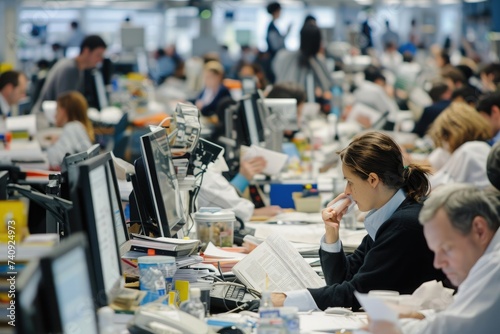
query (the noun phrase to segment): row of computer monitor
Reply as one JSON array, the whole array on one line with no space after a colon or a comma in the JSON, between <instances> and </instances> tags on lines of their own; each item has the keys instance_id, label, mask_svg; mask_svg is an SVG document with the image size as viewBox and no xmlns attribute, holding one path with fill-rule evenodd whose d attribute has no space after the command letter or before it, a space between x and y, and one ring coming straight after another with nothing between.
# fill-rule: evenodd
<instances>
[{"instance_id":1,"label":"row of computer monitor","mask_svg":"<svg viewBox=\"0 0 500 334\"><path fill-rule=\"evenodd\" d=\"M265 98L260 91L244 95L241 99L235 113L232 118L232 122L230 121L225 123L226 129L226 136L235 137L235 143L238 147L242 145L256 145L260 146L265 145L266 139L266 129L270 132L280 130L298 131L298 126L297 103L296 99L288 98ZM228 132L233 133L229 136ZM231 127L229 131L226 128Z\"/></svg>"},{"instance_id":2,"label":"row of computer monitor","mask_svg":"<svg viewBox=\"0 0 500 334\"><path fill-rule=\"evenodd\" d=\"M19 288L19 300L26 301L18 312L23 313L26 331L18 330L19 333L30 333L29 327L47 328L48 332L66 332L69 327L93 321L96 308L109 304L113 300L121 285L122 278L120 248L129 238L127 225L124 218L116 175L111 154L107 153L95 156L95 150L67 157L63 173L67 183L62 195L73 201L73 208L69 215L70 218L64 228L65 236L77 241L64 242L58 248L35 265L29 265ZM141 138L142 158L135 162L136 172L140 185L134 189L134 193L141 193L138 203L143 214L158 225L162 236L174 236L185 222L178 185L168 141L168 136L164 128L158 128ZM85 243L89 246L89 265L85 264L86 250ZM46 302L56 303L54 307L43 307ZM75 236L84 231L85 238ZM51 314L43 316L43 309ZM84 326L78 328L91 328Z\"/></svg>"}]
</instances>

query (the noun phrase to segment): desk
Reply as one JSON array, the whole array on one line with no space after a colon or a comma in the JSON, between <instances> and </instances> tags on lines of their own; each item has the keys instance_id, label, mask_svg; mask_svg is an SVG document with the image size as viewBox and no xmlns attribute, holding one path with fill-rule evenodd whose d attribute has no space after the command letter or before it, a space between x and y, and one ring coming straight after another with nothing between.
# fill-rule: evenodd
<instances>
[{"instance_id":1,"label":"desk","mask_svg":"<svg viewBox=\"0 0 500 334\"><path fill-rule=\"evenodd\" d=\"M366 313L355 313L349 316L339 315L330 315L320 311L316 312L299 314L300 322L300 332L305 334L306 333L332 333L337 330L347 329L345 330L361 328L367 323L367 317Z\"/></svg>"},{"instance_id":2,"label":"desk","mask_svg":"<svg viewBox=\"0 0 500 334\"><path fill-rule=\"evenodd\" d=\"M321 238L325 234L324 224L311 224L289 225L283 225L260 223L248 223L245 225L255 229L255 236L259 238L265 238L272 234L279 234L288 240L293 242L315 244L319 246ZM340 228L339 232L344 250L348 251L357 248L367 233L365 229L356 231Z\"/></svg>"},{"instance_id":3,"label":"desk","mask_svg":"<svg viewBox=\"0 0 500 334\"><path fill-rule=\"evenodd\" d=\"M24 168L41 169L48 169L49 165L46 155L42 151L39 143L35 140L30 141L26 140L13 140L11 144L9 149L4 149L0 150L0 161L4 163L13 164L18 165Z\"/></svg>"}]
</instances>

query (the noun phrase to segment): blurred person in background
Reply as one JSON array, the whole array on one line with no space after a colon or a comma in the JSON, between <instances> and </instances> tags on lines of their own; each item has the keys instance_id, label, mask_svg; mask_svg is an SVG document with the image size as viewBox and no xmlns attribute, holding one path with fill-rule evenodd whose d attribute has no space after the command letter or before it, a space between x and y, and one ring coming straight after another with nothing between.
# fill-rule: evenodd
<instances>
[{"instance_id":1,"label":"blurred person in background","mask_svg":"<svg viewBox=\"0 0 500 334\"><path fill-rule=\"evenodd\" d=\"M53 143L47 150L49 164L52 169L59 169L65 155L72 154L87 150L92 144L94 140L94 132L92 124L87 115L88 104L84 96L80 93L76 91L70 91L60 95L57 100L57 108L55 120L57 128L62 126L63 130L60 136L53 136L51 139Z\"/></svg>"},{"instance_id":2,"label":"blurred person in background","mask_svg":"<svg viewBox=\"0 0 500 334\"><path fill-rule=\"evenodd\" d=\"M441 148L440 155L440 166L432 166L436 172L429 178L433 189L440 185L450 183L469 183L479 187L483 188L489 185L486 173L486 162L491 146L486 142L492 138L492 130L490 125L475 109L464 103L453 103L438 116L429 129L428 134L435 144L436 148ZM433 161L432 154L428 158Z\"/></svg>"},{"instance_id":3,"label":"blurred person in background","mask_svg":"<svg viewBox=\"0 0 500 334\"><path fill-rule=\"evenodd\" d=\"M442 82L435 82L430 90L429 95L433 101L432 105L425 108L420 118L416 123L412 132L417 134L418 136L423 137L426 133L429 127L439 115L439 114L449 106L452 94L452 91L446 83Z\"/></svg>"},{"instance_id":4,"label":"blurred person in background","mask_svg":"<svg viewBox=\"0 0 500 334\"><path fill-rule=\"evenodd\" d=\"M482 91L485 93L498 91L498 87L500 83L500 63L491 63L483 68L480 72L480 76L482 87Z\"/></svg>"},{"instance_id":5,"label":"blurred person in background","mask_svg":"<svg viewBox=\"0 0 500 334\"><path fill-rule=\"evenodd\" d=\"M26 97L27 82L27 78L23 73L16 71L6 71L0 75L0 114L3 119L12 115L12 107L18 104L22 99Z\"/></svg>"},{"instance_id":6,"label":"blurred person in background","mask_svg":"<svg viewBox=\"0 0 500 334\"><path fill-rule=\"evenodd\" d=\"M95 68L98 64L102 62L107 45L101 37L97 35L89 35L83 41L80 46L80 53L76 58L72 59L64 58L59 60L50 70L47 76L38 99L32 110L33 114L41 111L43 101L55 101L61 93L72 91L78 91L83 94L84 92L84 70ZM39 128L48 127L48 121L45 117L41 117L38 124Z\"/></svg>"},{"instance_id":7,"label":"blurred person in background","mask_svg":"<svg viewBox=\"0 0 500 334\"><path fill-rule=\"evenodd\" d=\"M300 33L300 49L296 51L281 50L273 61L273 69L276 76L276 82L297 82L305 89L308 102L316 102L320 104L324 112L329 112L330 104L332 96L331 91L333 84L329 71L320 52L322 40L321 31L317 26L310 24L304 26Z\"/></svg>"},{"instance_id":8,"label":"blurred person in background","mask_svg":"<svg viewBox=\"0 0 500 334\"><path fill-rule=\"evenodd\" d=\"M480 99L477 104L477 110L481 116L485 118L491 126L493 137L489 142L492 146L493 145L500 141L500 92L496 92L485 96Z\"/></svg>"},{"instance_id":9,"label":"blurred person in background","mask_svg":"<svg viewBox=\"0 0 500 334\"><path fill-rule=\"evenodd\" d=\"M194 103L203 116L209 117L215 115L219 102L224 98L230 96L229 90L223 85L224 71L222 64L216 61L208 61L204 66L203 77L204 83L204 87L196 99Z\"/></svg>"}]
</instances>

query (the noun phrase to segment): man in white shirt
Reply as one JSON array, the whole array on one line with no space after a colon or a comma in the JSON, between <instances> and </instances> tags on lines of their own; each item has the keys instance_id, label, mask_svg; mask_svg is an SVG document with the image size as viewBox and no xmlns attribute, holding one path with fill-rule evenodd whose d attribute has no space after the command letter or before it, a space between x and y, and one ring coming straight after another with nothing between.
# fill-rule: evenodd
<instances>
[{"instance_id":1,"label":"man in white shirt","mask_svg":"<svg viewBox=\"0 0 500 334\"><path fill-rule=\"evenodd\" d=\"M12 106L18 104L20 100L26 96L27 80L26 76L22 73L17 71L6 71L0 75L0 115L4 118L10 116L12 111Z\"/></svg>"},{"instance_id":2,"label":"man in white shirt","mask_svg":"<svg viewBox=\"0 0 500 334\"><path fill-rule=\"evenodd\" d=\"M390 122L395 122L399 109L394 99L389 96L385 90L386 84L386 79L378 68L374 66L369 66L364 70L365 79L354 92L355 101L368 106L380 112L381 116L386 112L389 112L387 119ZM366 124L361 124L365 127L371 127L373 124ZM360 119L358 122L363 123Z\"/></svg>"},{"instance_id":3,"label":"man in white shirt","mask_svg":"<svg viewBox=\"0 0 500 334\"><path fill-rule=\"evenodd\" d=\"M443 270L451 282L459 287L452 304L442 312L424 311L420 315L423 320L412 320L403 322L401 327L385 322L374 322L370 324L370 331L375 334L413 333L498 333L498 310L500 310L500 297L498 281L500 283L500 248L499 215L500 202L498 193L483 191L469 185L457 184L449 184L441 187L432 192L429 199L425 202L419 217L424 227L424 233L429 247L435 254L434 266Z\"/></svg>"}]
</instances>

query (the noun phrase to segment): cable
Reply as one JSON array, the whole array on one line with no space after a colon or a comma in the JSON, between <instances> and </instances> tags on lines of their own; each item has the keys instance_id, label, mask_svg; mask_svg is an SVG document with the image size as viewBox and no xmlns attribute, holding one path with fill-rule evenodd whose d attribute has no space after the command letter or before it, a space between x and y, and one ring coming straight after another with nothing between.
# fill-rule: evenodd
<instances>
[{"instance_id":1,"label":"cable","mask_svg":"<svg viewBox=\"0 0 500 334\"><path fill-rule=\"evenodd\" d=\"M164 118L158 125L158 127L162 127L162 126L165 121L173 119L173 118L172 116L168 116Z\"/></svg>"}]
</instances>

